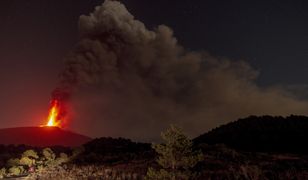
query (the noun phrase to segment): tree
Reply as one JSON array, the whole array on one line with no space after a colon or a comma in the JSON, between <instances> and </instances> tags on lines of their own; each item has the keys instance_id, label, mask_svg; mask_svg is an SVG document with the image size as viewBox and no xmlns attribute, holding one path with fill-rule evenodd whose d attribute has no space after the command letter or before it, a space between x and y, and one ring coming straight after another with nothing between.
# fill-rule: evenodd
<instances>
[{"instance_id":1,"label":"tree","mask_svg":"<svg viewBox=\"0 0 308 180\"><path fill-rule=\"evenodd\" d=\"M150 167L147 173L146 179L168 179L172 180L187 179L192 179L195 175L192 170L195 165L203 159L203 154L199 151L193 151L193 144L191 140L183 133L181 129L171 125L172 126L160 135L165 142L161 144L153 144L152 146L158 154L157 163L161 166L161 170L156 170Z\"/></svg>"}]
</instances>

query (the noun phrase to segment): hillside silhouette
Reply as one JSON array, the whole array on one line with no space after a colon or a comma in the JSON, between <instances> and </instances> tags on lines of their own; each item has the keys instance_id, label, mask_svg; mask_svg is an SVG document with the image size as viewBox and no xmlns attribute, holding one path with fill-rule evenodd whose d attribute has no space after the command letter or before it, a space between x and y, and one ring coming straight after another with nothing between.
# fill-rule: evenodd
<instances>
[{"instance_id":1,"label":"hillside silhouette","mask_svg":"<svg viewBox=\"0 0 308 180\"><path fill-rule=\"evenodd\" d=\"M240 150L255 152L289 153L301 153L308 154L308 147L307 143L308 135L308 117L291 115L287 117L275 116L277 117L269 116L253 116L223 125L208 132L194 139L194 142L197 144L205 143L210 145L217 144L224 144L230 147Z\"/></svg>"},{"instance_id":2,"label":"hillside silhouette","mask_svg":"<svg viewBox=\"0 0 308 180\"><path fill-rule=\"evenodd\" d=\"M70 147L79 146L91 140L89 137L69 131L56 127L19 127L15 128L0 129L0 144L7 145L17 145L21 144L38 147L57 146L65 146Z\"/></svg>"}]
</instances>

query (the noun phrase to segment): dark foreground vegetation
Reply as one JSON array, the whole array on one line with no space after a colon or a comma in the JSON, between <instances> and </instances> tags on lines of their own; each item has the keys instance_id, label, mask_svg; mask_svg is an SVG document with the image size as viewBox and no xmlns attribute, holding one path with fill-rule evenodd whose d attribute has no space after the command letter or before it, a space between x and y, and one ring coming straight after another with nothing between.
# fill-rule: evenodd
<instances>
[{"instance_id":1,"label":"dark foreground vegetation","mask_svg":"<svg viewBox=\"0 0 308 180\"><path fill-rule=\"evenodd\" d=\"M307 146L305 141L294 143L296 147L288 147L285 143L289 143L289 139L285 141L281 140L277 141L275 132L283 138L300 138L307 137L304 132L306 122L305 117L297 116L291 116L287 118L265 116L263 117L251 117L237 121L213 130L191 141L179 129L172 127L163 134L163 143L154 145L143 143L136 143L127 139L99 138L85 144L81 147L77 148L54 147L48 148L38 148L23 146L0 146L0 177L11 177L26 176L30 179L141 179L171 179L175 177L179 179L290 179L308 179L308 151L301 150ZM244 137L242 133L248 130L252 132ZM238 138L238 142L231 141L231 139ZM288 136L285 132L293 133Z\"/></svg>"}]
</instances>

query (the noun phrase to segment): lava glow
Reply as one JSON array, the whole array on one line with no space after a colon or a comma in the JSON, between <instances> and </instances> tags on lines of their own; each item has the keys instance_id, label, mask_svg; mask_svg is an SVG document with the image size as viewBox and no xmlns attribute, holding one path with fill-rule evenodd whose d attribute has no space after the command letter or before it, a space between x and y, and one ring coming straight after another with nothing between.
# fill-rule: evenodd
<instances>
[{"instance_id":1,"label":"lava glow","mask_svg":"<svg viewBox=\"0 0 308 180\"><path fill-rule=\"evenodd\" d=\"M53 127L61 127L61 119L59 119L60 112L60 108L59 103L57 100L53 100L51 104L51 106L49 112L48 119L47 117L48 122L47 122L46 126Z\"/></svg>"}]
</instances>

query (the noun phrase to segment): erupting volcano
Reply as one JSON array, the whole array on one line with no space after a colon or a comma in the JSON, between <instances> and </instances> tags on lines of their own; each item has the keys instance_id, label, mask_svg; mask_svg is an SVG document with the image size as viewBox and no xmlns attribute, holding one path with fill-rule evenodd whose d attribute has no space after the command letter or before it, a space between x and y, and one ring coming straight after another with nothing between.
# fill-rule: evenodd
<instances>
[{"instance_id":1,"label":"erupting volcano","mask_svg":"<svg viewBox=\"0 0 308 180\"><path fill-rule=\"evenodd\" d=\"M79 146L91 140L91 138L65 129L61 129L66 126L65 125L67 117L67 109L66 102L58 98L53 98L51 101L46 124L39 127L20 127L12 128L0 129L0 137L8 137L6 138L0 138L0 144L6 145L13 144L17 145L21 144L39 147L62 146L68 146L70 147ZM39 139L36 137L40 137Z\"/></svg>"},{"instance_id":2,"label":"erupting volcano","mask_svg":"<svg viewBox=\"0 0 308 180\"><path fill-rule=\"evenodd\" d=\"M55 90L52 95L52 100L51 100L47 118L46 120L46 124L43 126L53 127L57 127L62 128L65 126L67 119L67 102L68 96L64 96L63 94L67 95L65 94Z\"/></svg>"}]
</instances>

